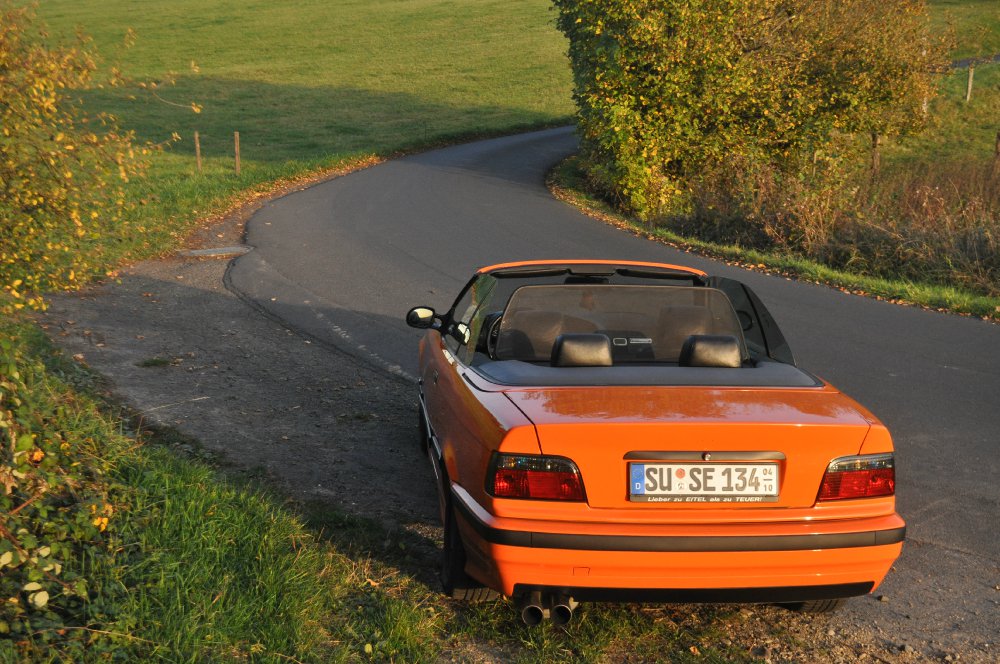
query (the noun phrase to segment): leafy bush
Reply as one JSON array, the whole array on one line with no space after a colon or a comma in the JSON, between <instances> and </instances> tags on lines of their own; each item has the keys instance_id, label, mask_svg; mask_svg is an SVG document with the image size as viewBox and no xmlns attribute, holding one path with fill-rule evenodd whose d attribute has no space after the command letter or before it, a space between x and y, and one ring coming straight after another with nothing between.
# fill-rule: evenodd
<instances>
[{"instance_id":1,"label":"leafy bush","mask_svg":"<svg viewBox=\"0 0 1000 664\"><path fill-rule=\"evenodd\" d=\"M751 179L760 170L798 175L818 157L829 156L840 135L856 133L890 136L914 131L924 122L923 106L933 92L931 72L942 56L944 46L929 36L923 2L904 0L876 3L859 0L554 0L560 12L559 25L569 38L582 151L592 185L640 218L691 213L694 178L736 160Z\"/></svg>"},{"instance_id":2,"label":"leafy bush","mask_svg":"<svg viewBox=\"0 0 1000 664\"><path fill-rule=\"evenodd\" d=\"M32 293L76 287L80 281L100 268L101 237L120 220L127 207L124 184L141 170L142 151L133 146L131 133L119 131L113 117L103 114L88 118L70 92L91 84L97 64L83 37L74 47L49 47L44 31L34 25L31 11L0 0L0 291L10 297L0 308L42 307L42 300Z\"/></svg>"},{"instance_id":3,"label":"leafy bush","mask_svg":"<svg viewBox=\"0 0 1000 664\"><path fill-rule=\"evenodd\" d=\"M32 326L7 323L0 325L0 515L0 637L26 642L59 640L82 647L91 637L79 629L100 616L104 602L93 602L87 571L93 562L108 555L108 537L115 528L114 485L109 480L108 450L125 446L111 422L99 416L94 405L76 395L68 385L52 376L32 348L40 343L40 332Z\"/></svg>"}]
</instances>

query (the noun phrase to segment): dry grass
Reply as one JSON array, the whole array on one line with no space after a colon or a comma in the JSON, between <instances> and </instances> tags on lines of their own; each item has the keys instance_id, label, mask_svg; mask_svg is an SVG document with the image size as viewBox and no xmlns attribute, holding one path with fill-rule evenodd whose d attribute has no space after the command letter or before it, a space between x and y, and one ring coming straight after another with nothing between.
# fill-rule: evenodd
<instances>
[{"instance_id":1,"label":"dry grass","mask_svg":"<svg viewBox=\"0 0 1000 664\"><path fill-rule=\"evenodd\" d=\"M867 271L884 276L889 275L935 283L957 284L991 295L1000 295L1000 168L988 163L953 161L932 166L926 165L886 174L867 191L860 202L867 205L868 215L857 219L846 239L858 247L859 258Z\"/></svg>"},{"instance_id":2,"label":"dry grass","mask_svg":"<svg viewBox=\"0 0 1000 664\"><path fill-rule=\"evenodd\" d=\"M931 103L927 132L887 143L881 147L881 169L872 177L869 140L846 138L829 153L793 169L795 176L768 166L753 166L732 159L691 183L691 214L683 218L659 219L656 224L673 232L705 241L798 256L859 275L965 289L984 296L1000 297L1000 157L995 154L999 127L996 109L1000 103L1000 65L979 67L972 101L965 103L966 72L957 72L941 79L938 97Z\"/></svg>"}]
</instances>

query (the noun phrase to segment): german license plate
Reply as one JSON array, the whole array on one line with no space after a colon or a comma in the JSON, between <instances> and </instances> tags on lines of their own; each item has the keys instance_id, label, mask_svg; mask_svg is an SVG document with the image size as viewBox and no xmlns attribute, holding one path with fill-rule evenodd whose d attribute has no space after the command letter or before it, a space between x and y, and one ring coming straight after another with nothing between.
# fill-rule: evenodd
<instances>
[{"instance_id":1,"label":"german license plate","mask_svg":"<svg viewBox=\"0 0 1000 664\"><path fill-rule=\"evenodd\" d=\"M629 463L629 500L637 502L774 502L779 499L778 465L773 463L719 463L711 464L669 463Z\"/></svg>"}]
</instances>

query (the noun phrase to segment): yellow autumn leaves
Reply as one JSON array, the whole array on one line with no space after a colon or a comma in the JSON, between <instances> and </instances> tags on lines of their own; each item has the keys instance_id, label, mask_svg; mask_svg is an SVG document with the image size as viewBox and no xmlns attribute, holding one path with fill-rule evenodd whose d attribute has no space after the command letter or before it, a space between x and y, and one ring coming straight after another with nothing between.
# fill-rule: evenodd
<instances>
[{"instance_id":1,"label":"yellow autumn leaves","mask_svg":"<svg viewBox=\"0 0 1000 664\"><path fill-rule=\"evenodd\" d=\"M644 218L688 213L685 193L701 174L732 159L787 169L826 146L840 133L871 132L890 135L912 131L923 123L922 105L932 93L932 70L944 50L930 37L922 5L915 0L890 0L880 3L852 0L554 0L560 12L559 25L569 38L584 159L591 183L630 212Z\"/></svg>"},{"instance_id":2,"label":"yellow autumn leaves","mask_svg":"<svg viewBox=\"0 0 1000 664\"><path fill-rule=\"evenodd\" d=\"M93 249L99 238L120 221L127 207L123 185L143 167L132 145L132 135L118 130L109 116L88 117L73 97L73 91L90 86L97 65L84 42L66 48L50 47L34 22L32 10L0 1L0 110L0 312L45 306L39 292L75 287L79 275L96 273L98 260Z\"/></svg>"}]
</instances>

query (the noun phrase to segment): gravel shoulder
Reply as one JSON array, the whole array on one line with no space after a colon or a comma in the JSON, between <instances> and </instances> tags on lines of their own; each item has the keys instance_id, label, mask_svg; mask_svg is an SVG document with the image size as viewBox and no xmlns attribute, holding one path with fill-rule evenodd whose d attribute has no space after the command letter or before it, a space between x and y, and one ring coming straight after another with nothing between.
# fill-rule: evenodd
<instances>
[{"instance_id":1,"label":"gravel shoulder","mask_svg":"<svg viewBox=\"0 0 1000 664\"><path fill-rule=\"evenodd\" d=\"M107 377L116 395L150 422L172 428L200 443L191 447L180 443L178 453L207 456L268 483L293 499L376 520L388 529L403 528L436 542L440 537L432 478L416 445L415 386L408 380L289 327L252 306L225 288L226 257L186 257L178 255L125 268L115 281L74 294L56 295L39 321L62 349ZM850 610L831 615L801 616L776 607L754 606L738 610L716 627L723 635L719 643L766 662L819 661L839 662L996 661L998 656L980 639L964 646L961 634L947 644L920 638L919 624L901 634L891 626L909 620L910 609L891 598L878 595L853 599ZM207 226L192 238L190 249L240 246L249 208ZM460 660L491 661L492 644L466 644L448 654ZM698 622L700 607L670 607L671 615L685 614Z\"/></svg>"},{"instance_id":2,"label":"gravel shoulder","mask_svg":"<svg viewBox=\"0 0 1000 664\"><path fill-rule=\"evenodd\" d=\"M201 444L181 452L211 456L243 470L258 473L297 501L322 501L343 510L389 523L424 524L436 520L434 487L417 452L415 418L416 400L413 385L286 327L249 306L223 286L229 258L173 257L140 263L123 270L116 281L76 293L54 296L41 321L51 338L67 352L109 379L117 396L152 424L171 427ZM193 238L192 248L239 247L245 213L205 228Z\"/></svg>"}]
</instances>

